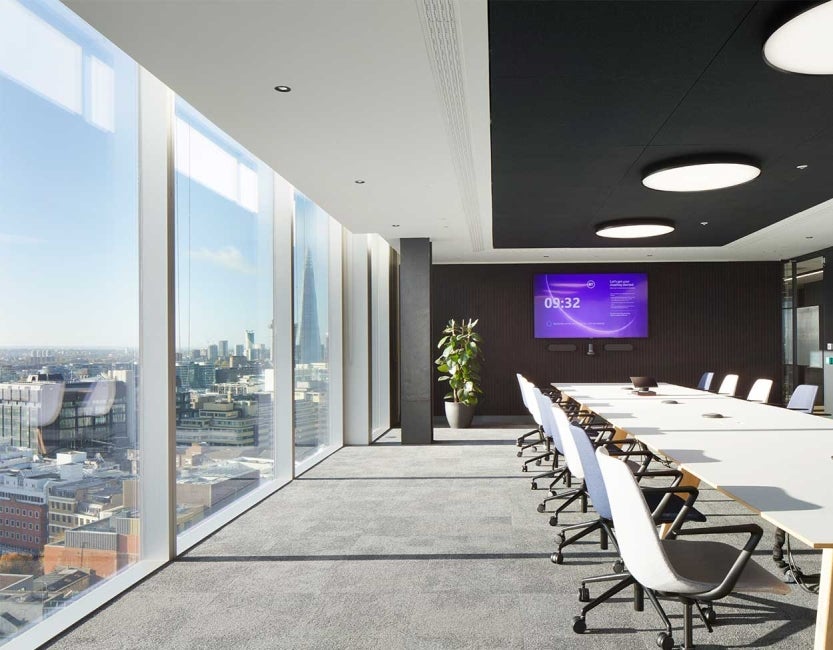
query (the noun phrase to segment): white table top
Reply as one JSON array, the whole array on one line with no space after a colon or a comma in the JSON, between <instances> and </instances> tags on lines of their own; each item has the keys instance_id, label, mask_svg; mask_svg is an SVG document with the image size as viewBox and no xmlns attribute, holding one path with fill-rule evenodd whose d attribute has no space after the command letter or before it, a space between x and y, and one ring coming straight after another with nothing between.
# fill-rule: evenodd
<instances>
[{"instance_id":1,"label":"white table top","mask_svg":"<svg viewBox=\"0 0 833 650\"><path fill-rule=\"evenodd\" d=\"M814 548L833 548L833 420L668 384L662 384L654 390L657 396L636 396L622 384L562 384L554 385L564 393L661 454L675 461L686 471L757 512L767 520ZM724 418L705 418L703 413L721 413ZM672 398L677 404L664 403Z\"/></svg>"}]
</instances>

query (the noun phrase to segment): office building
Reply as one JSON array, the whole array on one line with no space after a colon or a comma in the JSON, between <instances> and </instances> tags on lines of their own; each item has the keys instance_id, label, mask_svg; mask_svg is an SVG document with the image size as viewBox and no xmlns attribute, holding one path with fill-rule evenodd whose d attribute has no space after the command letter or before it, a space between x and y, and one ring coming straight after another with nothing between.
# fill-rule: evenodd
<instances>
[{"instance_id":1,"label":"office building","mask_svg":"<svg viewBox=\"0 0 833 650\"><path fill-rule=\"evenodd\" d=\"M0 645L25 648L95 646L332 648L571 648L693 645L716 618L715 645L833 648L833 505L826 487L833 432L833 278L825 263L833 254L833 112L830 3L730 1L408 0L237 2L6 0L0 3L0 161L0 259L5 301L0 318ZM657 587L654 575L681 558L699 567L698 539L673 539L681 522L683 534L700 526L743 525L766 593L743 595L682 584L679 571ZM647 467L666 474L640 482L590 447L588 432L617 456L613 435L638 438ZM672 474L696 503L673 520L640 519L657 486ZM626 567L618 597L595 606L607 587L587 579ZM590 518L603 535L566 542ZM473 416L472 428L445 427L448 420ZM556 482L566 466L575 480ZM760 551L775 546L774 564Z\"/></svg>"}]
</instances>

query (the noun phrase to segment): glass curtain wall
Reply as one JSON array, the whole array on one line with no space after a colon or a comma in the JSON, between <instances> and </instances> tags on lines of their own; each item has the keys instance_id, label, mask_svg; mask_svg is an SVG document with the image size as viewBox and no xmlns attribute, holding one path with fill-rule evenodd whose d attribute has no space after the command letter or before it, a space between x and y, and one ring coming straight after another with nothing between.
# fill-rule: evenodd
<instances>
[{"instance_id":1,"label":"glass curtain wall","mask_svg":"<svg viewBox=\"0 0 833 650\"><path fill-rule=\"evenodd\" d=\"M274 477L273 406L275 368L272 363L273 291L273 172L181 100L177 100L175 121L176 271L176 483L177 529L180 533Z\"/></svg>"},{"instance_id":2,"label":"glass curtain wall","mask_svg":"<svg viewBox=\"0 0 833 650\"><path fill-rule=\"evenodd\" d=\"M0 0L0 268L6 305L0 319L0 644L22 633L16 642L36 646L170 559L174 541L186 545L280 485L291 478L293 449L298 464L340 443L342 354L340 225L181 99L170 112L171 92L56 0ZM177 540L169 540L167 486L166 391L175 399L175 508ZM157 264L165 265L168 236L164 222L168 192L174 192L175 278L170 282ZM175 321L175 386L169 386L164 340L154 343L169 317ZM174 139L173 174L166 180L167 127ZM168 295L176 302L172 315L168 311Z\"/></svg>"},{"instance_id":3,"label":"glass curtain wall","mask_svg":"<svg viewBox=\"0 0 833 650\"><path fill-rule=\"evenodd\" d=\"M294 247L294 306L293 310L294 334L294 408L295 464L301 464L331 444L330 412L329 313L329 266L330 244L329 238L330 216L304 195L295 191Z\"/></svg>"},{"instance_id":4,"label":"glass curtain wall","mask_svg":"<svg viewBox=\"0 0 833 650\"><path fill-rule=\"evenodd\" d=\"M138 66L58 2L46 0L35 3L2 0L0 8L0 273L3 279L5 307L0 318L0 575L0 643L62 608L140 559L140 515L137 399L139 322L138 159Z\"/></svg>"}]
</instances>

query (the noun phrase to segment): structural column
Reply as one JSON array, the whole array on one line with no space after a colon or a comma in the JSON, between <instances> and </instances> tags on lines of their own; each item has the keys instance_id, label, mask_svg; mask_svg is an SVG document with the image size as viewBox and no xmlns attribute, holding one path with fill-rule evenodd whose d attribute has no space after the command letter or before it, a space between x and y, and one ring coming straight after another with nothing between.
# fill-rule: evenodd
<instances>
[{"instance_id":1,"label":"structural column","mask_svg":"<svg viewBox=\"0 0 833 650\"><path fill-rule=\"evenodd\" d=\"M432 257L430 240L426 238L409 238L400 240L400 391L402 444L429 444L433 442L432 410L433 406L433 369L431 331L431 265Z\"/></svg>"}]
</instances>

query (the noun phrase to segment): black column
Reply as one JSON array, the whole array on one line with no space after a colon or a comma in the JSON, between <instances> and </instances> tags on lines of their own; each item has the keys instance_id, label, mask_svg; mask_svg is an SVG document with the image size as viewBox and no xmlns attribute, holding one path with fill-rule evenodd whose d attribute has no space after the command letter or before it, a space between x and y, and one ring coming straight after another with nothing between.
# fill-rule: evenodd
<instances>
[{"instance_id":1,"label":"black column","mask_svg":"<svg viewBox=\"0 0 833 650\"><path fill-rule=\"evenodd\" d=\"M426 238L409 238L400 240L400 353L401 427L403 444L429 444L433 442L432 405L433 379L433 366L431 334L431 265L432 256L430 240Z\"/></svg>"}]
</instances>

